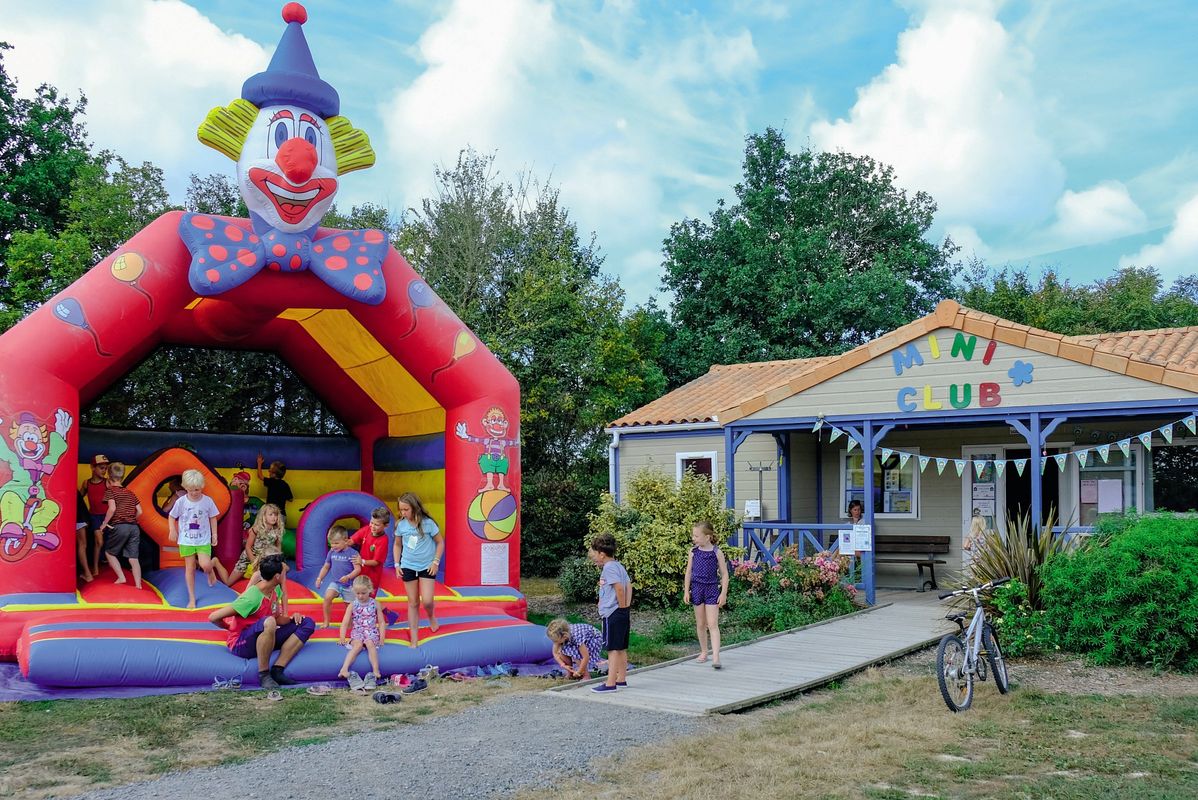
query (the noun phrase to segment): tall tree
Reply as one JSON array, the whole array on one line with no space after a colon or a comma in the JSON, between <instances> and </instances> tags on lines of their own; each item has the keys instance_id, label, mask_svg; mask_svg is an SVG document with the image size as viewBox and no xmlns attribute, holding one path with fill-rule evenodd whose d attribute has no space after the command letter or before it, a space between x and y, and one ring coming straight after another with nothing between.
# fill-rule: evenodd
<instances>
[{"instance_id":1,"label":"tall tree","mask_svg":"<svg viewBox=\"0 0 1198 800\"><path fill-rule=\"evenodd\" d=\"M21 317L21 311L14 309L9 277L8 254L15 234L39 231L53 237L66 223L68 198L79 169L90 161L90 156L82 119L86 103L83 96L73 102L47 83L37 87L32 97L18 97L18 84L8 73L2 58L11 45L0 41L0 312L8 319Z\"/></svg>"},{"instance_id":2,"label":"tall tree","mask_svg":"<svg viewBox=\"0 0 1198 800\"><path fill-rule=\"evenodd\" d=\"M1066 335L1077 335L1198 325L1198 280L1193 276L1180 278L1167 290L1158 272L1151 268L1128 267L1118 270L1111 276L1083 285L1073 285L1051 269L1045 270L1036 281L1025 270L991 270L981 261L974 261L964 276L958 293L963 305L1020 323Z\"/></svg>"},{"instance_id":3,"label":"tall tree","mask_svg":"<svg viewBox=\"0 0 1198 800\"><path fill-rule=\"evenodd\" d=\"M658 395L665 386L660 371L638 351L637 331L623 316L623 293L616 282L601 273L603 259L593 237L581 237L554 189L526 180L505 183L495 171L494 158L465 149L454 167L437 170L437 193L405 217L400 236L400 248L428 282L512 372L522 386L521 451L523 470L523 564L527 574L553 574L573 548L607 481L606 452L601 430L606 422Z\"/></svg>"},{"instance_id":4,"label":"tall tree","mask_svg":"<svg viewBox=\"0 0 1198 800\"><path fill-rule=\"evenodd\" d=\"M948 240L936 245L926 239L937 206L923 191L911 195L896 186L892 168L866 157L809 150L790 152L781 133L771 128L747 138L741 183L735 185L735 203L718 202L708 221L689 219L673 225L664 245L663 289L671 294L670 315L674 329L665 364L671 386L700 376L713 364L836 354L927 313L952 290L950 262L957 248Z\"/></svg>"}]
</instances>

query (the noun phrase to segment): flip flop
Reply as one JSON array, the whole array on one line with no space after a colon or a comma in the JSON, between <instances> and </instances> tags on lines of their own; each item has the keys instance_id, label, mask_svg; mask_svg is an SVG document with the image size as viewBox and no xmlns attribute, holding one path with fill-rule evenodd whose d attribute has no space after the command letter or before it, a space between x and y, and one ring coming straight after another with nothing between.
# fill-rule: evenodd
<instances>
[{"instance_id":1,"label":"flip flop","mask_svg":"<svg viewBox=\"0 0 1198 800\"><path fill-rule=\"evenodd\" d=\"M332 687L326 684L320 684L307 687L306 691L309 695L318 696L324 696L332 693Z\"/></svg>"}]
</instances>

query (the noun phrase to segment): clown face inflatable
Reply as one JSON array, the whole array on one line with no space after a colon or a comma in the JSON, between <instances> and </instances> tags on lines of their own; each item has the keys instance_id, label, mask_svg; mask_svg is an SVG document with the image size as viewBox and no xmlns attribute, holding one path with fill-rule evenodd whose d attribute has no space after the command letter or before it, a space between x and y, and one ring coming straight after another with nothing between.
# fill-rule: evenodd
<instances>
[{"instance_id":1,"label":"clown face inflatable","mask_svg":"<svg viewBox=\"0 0 1198 800\"><path fill-rule=\"evenodd\" d=\"M261 218L272 228L289 233L298 233L312 229L329 210L338 188L338 174L335 150L326 123L312 112L298 106L267 106L260 109L243 146L237 165L238 184L248 209Z\"/></svg>"}]
</instances>

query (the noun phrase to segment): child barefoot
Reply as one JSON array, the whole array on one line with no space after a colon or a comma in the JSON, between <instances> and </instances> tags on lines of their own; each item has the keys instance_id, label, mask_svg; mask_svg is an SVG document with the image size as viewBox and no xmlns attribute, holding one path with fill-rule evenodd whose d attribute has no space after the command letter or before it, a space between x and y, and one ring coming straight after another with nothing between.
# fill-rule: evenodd
<instances>
[{"instance_id":1,"label":"child barefoot","mask_svg":"<svg viewBox=\"0 0 1198 800\"><path fill-rule=\"evenodd\" d=\"M103 540L106 557L116 576L114 583L123 584L127 582L118 557L124 557L129 561L135 587L141 589L141 570L138 553L140 537L140 530L136 520L142 515L142 508L136 496L122 486L126 466L120 462L112 462L109 466L106 492L104 498L108 508L100 527L103 532Z\"/></svg>"},{"instance_id":2,"label":"child barefoot","mask_svg":"<svg viewBox=\"0 0 1198 800\"><path fill-rule=\"evenodd\" d=\"M185 577L188 593L188 608L196 608L195 571L197 562L207 577L208 585L213 586L217 578L212 562L212 552L217 543L217 519L219 512L213 500L203 493L205 482L203 474L195 469L183 472L181 483L187 493L176 501L169 514L169 541L178 542L180 555L185 559Z\"/></svg>"},{"instance_id":3,"label":"child barefoot","mask_svg":"<svg viewBox=\"0 0 1198 800\"><path fill-rule=\"evenodd\" d=\"M251 577L262 557L268 554L281 553L284 530L281 510L277 506L268 503L261 506L257 513L253 524L247 533L245 544L233 569L228 576L227 582L230 586L245 577Z\"/></svg>"},{"instance_id":4,"label":"child barefoot","mask_svg":"<svg viewBox=\"0 0 1198 800\"><path fill-rule=\"evenodd\" d=\"M423 604L428 617L429 630L434 633L440 628L435 616L434 597L436 578L444 547L444 538L435 522L428 515L417 496L409 491L398 498L399 519L396 525L393 552L396 574L403 580L408 601L408 619L412 646L418 646L419 604Z\"/></svg>"},{"instance_id":5,"label":"child barefoot","mask_svg":"<svg viewBox=\"0 0 1198 800\"><path fill-rule=\"evenodd\" d=\"M338 596L348 604L353 602L355 598L354 584L363 569L355 563L356 552L349 547L350 542L347 529L339 525L333 525L328 532L329 551L316 580L316 586L320 587L326 576L331 578L323 593L323 628L329 628L333 599ZM373 586L373 582L367 577L367 581Z\"/></svg>"},{"instance_id":6,"label":"child barefoot","mask_svg":"<svg viewBox=\"0 0 1198 800\"><path fill-rule=\"evenodd\" d=\"M366 676L364 689L374 688L380 675L378 651L385 643L386 626L382 608L372 596L373 585L369 578L359 575L353 582L354 600L345 614L341 625L339 642L344 645L348 644L349 650L338 675L348 680L351 678L350 665L365 646L373 673Z\"/></svg>"},{"instance_id":7,"label":"child barefoot","mask_svg":"<svg viewBox=\"0 0 1198 800\"><path fill-rule=\"evenodd\" d=\"M700 654L695 660L700 663L706 662L708 653L708 633L711 641L712 665L714 669L721 669L720 656L720 633L718 625L719 610L726 602L729 583L729 576L722 551L716 545L716 535L713 527L708 521L696 523L692 530L692 541L695 545L688 555L684 585L684 603L692 603L694 607L696 631L700 646Z\"/></svg>"},{"instance_id":8,"label":"child barefoot","mask_svg":"<svg viewBox=\"0 0 1198 800\"><path fill-rule=\"evenodd\" d=\"M591 667L598 664L602 650L602 637L599 630L588 624L570 624L564 619L559 618L551 621L546 627L547 636L553 643L553 658L565 671L568 678L589 679Z\"/></svg>"}]
</instances>

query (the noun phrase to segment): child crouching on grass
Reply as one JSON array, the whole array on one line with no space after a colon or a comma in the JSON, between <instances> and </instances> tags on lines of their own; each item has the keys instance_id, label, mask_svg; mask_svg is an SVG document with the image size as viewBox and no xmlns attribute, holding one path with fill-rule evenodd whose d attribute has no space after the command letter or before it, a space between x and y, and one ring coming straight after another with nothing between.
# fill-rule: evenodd
<instances>
[{"instance_id":1,"label":"child crouching on grass","mask_svg":"<svg viewBox=\"0 0 1198 800\"><path fill-rule=\"evenodd\" d=\"M352 688L358 688L349 668L365 646L373 672L366 676L364 688L373 690L381 674L377 650L385 644L386 624L382 608L372 596L374 589L372 581L363 574L353 580L354 600L345 614L341 626L339 643L344 645L348 644L349 650L338 676L349 680Z\"/></svg>"},{"instance_id":2,"label":"child crouching on grass","mask_svg":"<svg viewBox=\"0 0 1198 800\"><path fill-rule=\"evenodd\" d=\"M567 677L574 679L589 679L591 668L599 666L603 649L602 636L598 629L588 624L580 623L571 624L564 619L559 618L551 621L546 628L547 637L553 642L553 658L565 671Z\"/></svg>"}]
</instances>

